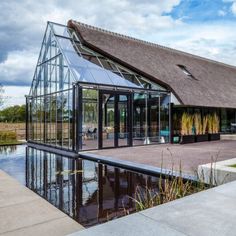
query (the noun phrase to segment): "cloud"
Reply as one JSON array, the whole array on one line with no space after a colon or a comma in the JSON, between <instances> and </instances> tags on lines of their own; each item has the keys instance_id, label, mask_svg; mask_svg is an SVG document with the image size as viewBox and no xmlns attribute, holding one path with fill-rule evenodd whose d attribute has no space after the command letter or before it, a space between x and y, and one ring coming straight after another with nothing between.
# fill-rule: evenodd
<instances>
[{"instance_id":1,"label":"cloud","mask_svg":"<svg viewBox=\"0 0 236 236\"><path fill-rule=\"evenodd\" d=\"M48 0L35 1L21 0L23 1L14 0L12 1L0 1L0 7L1 11L0 20L0 82L4 85L30 85L35 67L47 21L52 21L64 24L70 19L80 20L86 23L123 33L132 35L137 37L144 36L152 30L158 31L164 28L170 28L182 22L174 19L170 16L164 14L170 13L175 6L179 4L180 0L152 0L144 2L140 0L123 0L119 1L115 0L103 0L99 1L87 0L81 0L77 3L73 0L64 1L60 0L46 1Z\"/></svg>"},{"instance_id":2,"label":"cloud","mask_svg":"<svg viewBox=\"0 0 236 236\"><path fill-rule=\"evenodd\" d=\"M236 25L232 19L228 21L229 9L236 15L236 0L220 0L209 2L205 5L204 1L164 0L150 0L146 1L140 0L102 0L98 1L90 0L82 0L78 1L70 0L44 0L38 1L20 0L13 0L9 1L0 1L0 81L5 87L10 86L30 86L32 79L47 21L54 21L59 23L66 24L69 19L77 20L89 24L117 32L178 49L209 58L227 63L236 65L236 35L235 31ZM181 14L174 15L174 12L178 7ZM210 11L205 11L206 6L209 6ZM19 94L14 100L17 102ZM215 20L214 16L218 16L217 21ZM204 17L211 20L206 21ZM223 3L228 1L228 5ZM194 13L189 15L189 12Z\"/></svg>"},{"instance_id":3,"label":"cloud","mask_svg":"<svg viewBox=\"0 0 236 236\"><path fill-rule=\"evenodd\" d=\"M232 3L231 8L232 13L235 15L236 15L236 0L223 0L223 2L231 2Z\"/></svg>"},{"instance_id":4,"label":"cloud","mask_svg":"<svg viewBox=\"0 0 236 236\"><path fill-rule=\"evenodd\" d=\"M186 24L175 28L175 31L166 31L161 32L157 35L149 35L150 40L151 38L157 43L174 48L197 55L229 64L236 65L236 31L232 30L236 27L236 23L229 22L204 24L198 24L198 23L190 25Z\"/></svg>"},{"instance_id":5,"label":"cloud","mask_svg":"<svg viewBox=\"0 0 236 236\"><path fill-rule=\"evenodd\" d=\"M231 8L234 15L235 14L236 16L236 1L233 2L235 3L233 3Z\"/></svg>"},{"instance_id":6,"label":"cloud","mask_svg":"<svg viewBox=\"0 0 236 236\"><path fill-rule=\"evenodd\" d=\"M0 64L0 80L1 84L6 85L16 85L25 86L30 84L31 83L31 79L33 76L33 74L35 67L37 59L37 54L28 50L24 50L20 51L10 51L6 60Z\"/></svg>"}]
</instances>

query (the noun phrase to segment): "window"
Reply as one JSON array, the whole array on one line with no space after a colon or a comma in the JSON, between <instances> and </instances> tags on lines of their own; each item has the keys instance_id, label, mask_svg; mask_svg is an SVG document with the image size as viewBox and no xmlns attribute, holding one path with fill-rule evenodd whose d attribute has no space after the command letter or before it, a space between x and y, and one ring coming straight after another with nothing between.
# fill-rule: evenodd
<instances>
[{"instance_id":1,"label":"window","mask_svg":"<svg viewBox=\"0 0 236 236\"><path fill-rule=\"evenodd\" d=\"M177 65L183 72L183 73L189 77L189 78L196 79L188 70L186 67L187 66L181 65Z\"/></svg>"}]
</instances>

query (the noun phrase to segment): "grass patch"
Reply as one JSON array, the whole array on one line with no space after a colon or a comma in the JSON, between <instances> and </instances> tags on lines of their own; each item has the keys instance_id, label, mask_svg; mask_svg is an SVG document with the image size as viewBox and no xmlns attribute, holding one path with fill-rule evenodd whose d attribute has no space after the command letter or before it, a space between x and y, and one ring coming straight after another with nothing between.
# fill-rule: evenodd
<instances>
[{"instance_id":1,"label":"grass patch","mask_svg":"<svg viewBox=\"0 0 236 236\"><path fill-rule=\"evenodd\" d=\"M22 144L25 142L19 141L0 141L0 146L11 145L17 145Z\"/></svg>"}]
</instances>

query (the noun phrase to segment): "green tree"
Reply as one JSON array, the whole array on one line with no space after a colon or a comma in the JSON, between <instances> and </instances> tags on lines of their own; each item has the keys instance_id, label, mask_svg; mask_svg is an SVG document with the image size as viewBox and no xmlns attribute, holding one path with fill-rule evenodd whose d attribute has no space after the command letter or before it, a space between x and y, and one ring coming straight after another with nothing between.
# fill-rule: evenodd
<instances>
[{"instance_id":1,"label":"green tree","mask_svg":"<svg viewBox=\"0 0 236 236\"><path fill-rule=\"evenodd\" d=\"M26 109L25 105L17 105L9 107L8 107L0 111L0 122L23 122L25 121Z\"/></svg>"}]
</instances>

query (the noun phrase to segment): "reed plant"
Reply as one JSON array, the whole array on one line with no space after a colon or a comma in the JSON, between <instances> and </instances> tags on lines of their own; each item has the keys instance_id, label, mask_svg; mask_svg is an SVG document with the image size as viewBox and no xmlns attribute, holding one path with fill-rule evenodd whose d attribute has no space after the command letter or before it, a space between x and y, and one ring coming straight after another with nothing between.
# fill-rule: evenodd
<instances>
[{"instance_id":1,"label":"reed plant","mask_svg":"<svg viewBox=\"0 0 236 236\"><path fill-rule=\"evenodd\" d=\"M182 137L184 135L192 135L193 133L193 120L194 122L193 116L189 114L184 112L181 119L181 133Z\"/></svg>"},{"instance_id":2,"label":"reed plant","mask_svg":"<svg viewBox=\"0 0 236 236\"><path fill-rule=\"evenodd\" d=\"M203 127L201 115L199 113L195 113L194 116L194 123L195 131L196 135L200 135L203 134Z\"/></svg>"},{"instance_id":3,"label":"reed plant","mask_svg":"<svg viewBox=\"0 0 236 236\"><path fill-rule=\"evenodd\" d=\"M219 118L217 114L215 112L212 117L212 132L215 133L219 133Z\"/></svg>"},{"instance_id":4,"label":"reed plant","mask_svg":"<svg viewBox=\"0 0 236 236\"><path fill-rule=\"evenodd\" d=\"M209 121L207 123L208 133L211 134L213 133L213 116L209 114L207 117L207 121Z\"/></svg>"},{"instance_id":5,"label":"reed plant","mask_svg":"<svg viewBox=\"0 0 236 236\"><path fill-rule=\"evenodd\" d=\"M181 198L200 191L205 190L209 188L206 184L201 181L197 182L197 181L188 180L184 179L181 175L177 177L175 176L169 177L171 176L161 176L159 180L158 185L156 191L151 188L146 186L146 187L137 186L135 192L134 198L132 198L135 204L135 210L138 211L142 210L162 204Z\"/></svg>"},{"instance_id":6,"label":"reed plant","mask_svg":"<svg viewBox=\"0 0 236 236\"><path fill-rule=\"evenodd\" d=\"M194 120L192 115L188 114L187 123L187 133L188 135L192 135L193 133L193 120Z\"/></svg>"},{"instance_id":7,"label":"reed plant","mask_svg":"<svg viewBox=\"0 0 236 236\"><path fill-rule=\"evenodd\" d=\"M207 132L208 118L208 116L204 116L202 120L202 134L206 134Z\"/></svg>"},{"instance_id":8,"label":"reed plant","mask_svg":"<svg viewBox=\"0 0 236 236\"><path fill-rule=\"evenodd\" d=\"M184 136L182 135L187 135L188 133L188 114L184 112L182 115L181 120L181 135Z\"/></svg>"}]
</instances>

